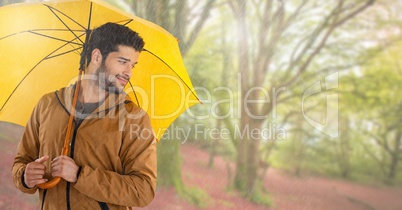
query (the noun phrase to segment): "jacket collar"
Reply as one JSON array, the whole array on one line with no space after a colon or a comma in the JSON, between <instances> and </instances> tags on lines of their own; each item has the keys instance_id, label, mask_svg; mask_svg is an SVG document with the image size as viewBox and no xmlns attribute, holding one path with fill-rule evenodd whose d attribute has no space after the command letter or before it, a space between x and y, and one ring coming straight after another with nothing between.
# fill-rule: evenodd
<instances>
[{"instance_id":1,"label":"jacket collar","mask_svg":"<svg viewBox=\"0 0 402 210\"><path fill-rule=\"evenodd\" d=\"M109 93L106 98L102 101L100 106L94 111L96 113L108 110L123 104L132 103L133 103L130 97L124 92L120 94ZM76 84L73 85L68 86L70 87L61 88L60 90L56 91L56 96L63 107L65 109L70 113Z\"/></svg>"}]
</instances>

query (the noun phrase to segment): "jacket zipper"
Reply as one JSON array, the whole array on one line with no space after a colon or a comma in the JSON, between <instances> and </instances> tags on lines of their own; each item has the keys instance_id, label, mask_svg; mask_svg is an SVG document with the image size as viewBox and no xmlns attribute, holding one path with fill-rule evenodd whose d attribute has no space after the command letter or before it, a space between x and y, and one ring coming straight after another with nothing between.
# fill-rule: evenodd
<instances>
[{"instance_id":1,"label":"jacket zipper","mask_svg":"<svg viewBox=\"0 0 402 210\"><path fill-rule=\"evenodd\" d=\"M74 130L73 137L70 144L70 156L73 160L74 154L74 148L77 132L79 127L85 119L85 118L81 120L77 122L78 121L74 120L76 124ZM67 182L66 189L66 196L67 210L71 210L70 201L70 184L71 183ZM56 90L55 95L58 101L62 108L66 111L69 116L70 114L68 110L67 110L61 101L57 93L59 92L57 91ZM109 209L106 203L100 202L98 202L102 210L103 209ZM118 104L114 106L108 108L108 110L120 106L120 105L128 103L128 101L124 101L124 102ZM102 111L98 111L97 114L98 114L103 111L105 111L107 110L102 110ZM46 192L46 190L43 199L43 203L44 201L46 193Z\"/></svg>"},{"instance_id":2,"label":"jacket zipper","mask_svg":"<svg viewBox=\"0 0 402 210\"><path fill-rule=\"evenodd\" d=\"M41 210L43 210L44 206L45 198L46 197L47 189L44 189L42 201L41 208Z\"/></svg>"},{"instance_id":3,"label":"jacket zipper","mask_svg":"<svg viewBox=\"0 0 402 210\"><path fill-rule=\"evenodd\" d=\"M76 120L75 122L77 123L74 128L73 137L70 144L70 156L73 160L74 158L74 148L77 132L79 127L83 121L84 119L83 120L78 122ZM71 210L70 201L70 182L67 182L66 191L66 196L67 210Z\"/></svg>"},{"instance_id":4,"label":"jacket zipper","mask_svg":"<svg viewBox=\"0 0 402 210\"><path fill-rule=\"evenodd\" d=\"M109 208L107 204L103 202L98 202L98 203L100 206L101 210L109 210Z\"/></svg>"}]
</instances>

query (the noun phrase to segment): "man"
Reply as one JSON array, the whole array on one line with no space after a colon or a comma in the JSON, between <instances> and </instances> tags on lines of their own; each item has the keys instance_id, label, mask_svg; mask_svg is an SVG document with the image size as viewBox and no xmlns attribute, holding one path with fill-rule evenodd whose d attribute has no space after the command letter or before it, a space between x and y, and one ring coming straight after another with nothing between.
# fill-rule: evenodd
<instances>
[{"instance_id":1,"label":"man","mask_svg":"<svg viewBox=\"0 0 402 210\"><path fill-rule=\"evenodd\" d=\"M68 87L42 97L35 108L27 125L23 136L19 144L12 171L15 185L23 192L32 194L39 190L42 209L127 209L131 206L145 206L150 203L154 196L156 184L156 151L155 138L148 115L133 103L123 90L131 76L132 70L144 45L142 38L135 32L128 28L117 24L108 23L93 30L86 53L87 67L78 98L73 130L68 156L60 155L67 129L67 123L75 86ZM62 181L54 187L46 190L40 189L36 185L47 182L53 177L61 177Z\"/></svg>"}]
</instances>

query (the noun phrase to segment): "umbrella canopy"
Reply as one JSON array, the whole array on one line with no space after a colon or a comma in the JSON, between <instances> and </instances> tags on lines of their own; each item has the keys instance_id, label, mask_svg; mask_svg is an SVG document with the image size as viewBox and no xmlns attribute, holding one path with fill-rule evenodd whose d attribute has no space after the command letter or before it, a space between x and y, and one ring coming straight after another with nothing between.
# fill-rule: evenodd
<instances>
[{"instance_id":1,"label":"umbrella canopy","mask_svg":"<svg viewBox=\"0 0 402 210\"><path fill-rule=\"evenodd\" d=\"M80 55L88 32L94 28L108 22L118 23L126 26L139 33L145 42L144 51L140 54L139 61L132 73L131 81L133 88L127 86L126 91L136 103L148 113L158 139L174 120L187 108L199 102L189 77L186 71L178 46L178 40L162 28L152 23L117 9L100 1L94 0L72 0L54 2L17 4L0 7L0 58L1 62L0 81L0 120L25 126L34 106L44 94L72 84L76 81L79 67Z\"/></svg>"}]
</instances>

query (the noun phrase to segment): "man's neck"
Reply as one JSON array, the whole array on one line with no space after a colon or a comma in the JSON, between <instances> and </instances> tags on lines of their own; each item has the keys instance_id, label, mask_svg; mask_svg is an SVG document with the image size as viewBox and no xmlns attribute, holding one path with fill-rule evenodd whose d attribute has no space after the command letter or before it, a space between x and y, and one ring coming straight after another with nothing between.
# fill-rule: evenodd
<instances>
[{"instance_id":1,"label":"man's neck","mask_svg":"<svg viewBox=\"0 0 402 210\"><path fill-rule=\"evenodd\" d=\"M96 103L102 101L108 96L109 92L99 87L100 86L91 81L86 80L82 80L81 83L81 85L79 97L80 102L85 104L86 103Z\"/></svg>"}]
</instances>

